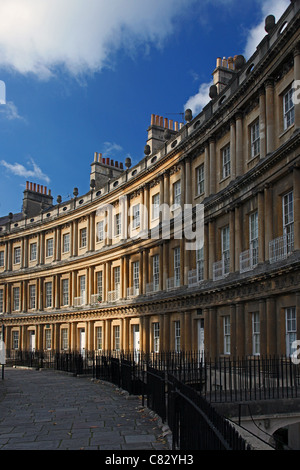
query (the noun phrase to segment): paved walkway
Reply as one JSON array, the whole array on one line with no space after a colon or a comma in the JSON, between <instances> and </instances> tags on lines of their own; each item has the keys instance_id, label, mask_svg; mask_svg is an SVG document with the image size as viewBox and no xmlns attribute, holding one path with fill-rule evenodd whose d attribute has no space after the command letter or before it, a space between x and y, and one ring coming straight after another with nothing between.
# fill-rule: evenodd
<instances>
[{"instance_id":1,"label":"paved walkway","mask_svg":"<svg viewBox=\"0 0 300 470\"><path fill-rule=\"evenodd\" d=\"M142 405L141 397L130 396L109 383L101 381L94 381L90 378L81 378L49 370L36 370L12 368L5 368L4 380L0 380L0 450L78 450L82 449L95 450L170 450L170 445L159 418Z\"/></svg>"}]
</instances>

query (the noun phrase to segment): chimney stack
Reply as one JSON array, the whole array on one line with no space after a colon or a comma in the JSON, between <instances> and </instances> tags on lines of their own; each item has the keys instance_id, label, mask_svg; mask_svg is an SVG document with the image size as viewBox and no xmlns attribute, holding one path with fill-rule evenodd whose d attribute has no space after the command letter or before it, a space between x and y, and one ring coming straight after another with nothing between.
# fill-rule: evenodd
<instances>
[{"instance_id":1,"label":"chimney stack","mask_svg":"<svg viewBox=\"0 0 300 470\"><path fill-rule=\"evenodd\" d=\"M213 80L215 86L216 84L218 94L220 94L222 91L228 84L239 68L235 64L237 57L242 57L240 56L233 57L227 57L229 58L223 57L224 58L218 57L216 61L216 68L213 72Z\"/></svg>"},{"instance_id":2,"label":"chimney stack","mask_svg":"<svg viewBox=\"0 0 300 470\"><path fill-rule=\"evenodd\" d=\"M26 181L26 188L24 192L23 203L23 207L22 211L27 217L31 217L36 215L40 213L44 209L53 205L53 198L51 195L51 190L49 190L47 195L47 187L42 185Z\"/></svg>"},{"instance_id":3,"label":"chimney stack","mask_svg":"<svg viewBox=\"0 0 300 470\"><path fill-rule=\"evenodd\" d=\"M93 179L95 182L95 190L103 186L107 183L109 179L118 177L119 175L123 173L124 169L122 162L115 161L108 157L102 157L102 154L95 152L94 156L94 160L91 165L90 184Z\"/></svg>"},{"instance_id":4,"label":"chimney stack","mask_svg":"<svg viewBox=\"0 0 300 470\"><path fill-rule=\"evenodd\" d=\"M169 132L170 138L175 135L182 126L182 123L175 122L166 118L162 117L158 115L152 114L151 117L151 123L148 129L148 137L147 144L150 146L152 154L154 152L162 146L166 140L164 136L166 128Z\"/></svg>"}]
</instances>

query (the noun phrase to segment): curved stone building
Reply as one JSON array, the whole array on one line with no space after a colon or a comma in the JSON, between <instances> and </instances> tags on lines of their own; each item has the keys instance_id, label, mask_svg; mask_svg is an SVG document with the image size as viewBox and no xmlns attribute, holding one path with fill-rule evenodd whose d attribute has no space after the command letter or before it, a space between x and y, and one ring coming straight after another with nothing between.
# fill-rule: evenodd
<instances>
[{"instance_id":1,"label":"curved stone building","mask_svg":"<svg viewBox=\"0 0 300 470\"><path fill-rule=\"evenodd\" d=\"M197 117L187 113L183 125L152 114L145 149L145 157L133 168L127 160L123 165L95 154L90 173L90 192L81 196L74 187L74 197L69 201L54 200L48 189L29 181L24 192L22 213L0 218L0 320L7 350L96 351L201 351L212 357L278 354L290 354L293 341L299 337L300 321L300 108L300 38L299 33L300 3L293 0L278 22L271 16L266 19L266 35L248 62L241 56L217 59L207 105Z\"/></svg>"}]
</instances>

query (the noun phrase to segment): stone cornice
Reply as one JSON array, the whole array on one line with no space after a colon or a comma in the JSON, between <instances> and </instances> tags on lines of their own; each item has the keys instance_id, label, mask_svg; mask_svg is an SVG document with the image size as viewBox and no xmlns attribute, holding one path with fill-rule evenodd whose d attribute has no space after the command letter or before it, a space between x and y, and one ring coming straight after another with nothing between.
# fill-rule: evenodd
<instances>
[{"instance_id":1,"label":"stone cornice","mask_svg":"<svg viewBox=\"0 0 300 470\"><path fill-rule=\"evenodd\" d=\"M173 312L191 311L199 308L203 309L234 305L241 303L256 301L263 301L271 297L275 298L284 294L299 294L300 276L300 252L294 252L287 260L271 265L267 263L261 265L253 272L242 275L235 273L231 274L224 280L216 282L210 281L205 281L196 288L179 288L177 294L171 295L165 290L150 298L142 296L134 301L128 301L110 306L104 304L100 308L70 309L63 312L59 311L34 313L24 313L20 315L12 314L4 314L0 316L0 322L8 326L23 324L42 324L65 323L77 321L93 320L97 321L118 319L126 317L139 317L145 315L163 314Z\"/></svg>"}]
</instances>

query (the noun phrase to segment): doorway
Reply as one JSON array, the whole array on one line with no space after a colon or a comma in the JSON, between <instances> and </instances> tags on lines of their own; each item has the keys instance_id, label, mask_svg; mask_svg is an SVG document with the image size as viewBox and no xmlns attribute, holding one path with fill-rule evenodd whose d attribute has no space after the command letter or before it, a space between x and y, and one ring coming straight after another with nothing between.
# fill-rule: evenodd
<instances>
[{"instance_id":1,"label":"doorway","mask_svg":"<svg viewBox=\"0 0 300 470\"><path fill-rule=\"evenodd\" d=\"M133 325L133 342L134 358L135 362L137 362L139 361L140 349L140 334L139 325Z\"/></svg>"},{"instance_id":2,"label":"doorway","mask_svg":"<svg viewBox=\"0 0 300 470\"><path fill-rule=\"evenodd\" d=\"M80 353L83 357L84 356L86 347L86 341L85 330L84 328L80 328L79 333L79 337Z\"/></svg>"},{"instance_id":3,"label":"doorway","mask_svg":"<svg viewBox=\"0 0 300 470\"><path fill-rule=\"evenodd\" d=\"M197 322L197 331L198 345L197 343L198 348L199 360L204 360L204 319L199 319Z\"/></svg>"},{"instance_id":4,"label":"doorway","mask_svg":"<svg viewBox=\"0 0 300 470\"><path fill-rule=\"evenodd\" d=\"M30 331L29 334L29 344L30 350L31 352L35 351L36 347L36 342L35 331Z\"/></svg>"}]
</instances>

